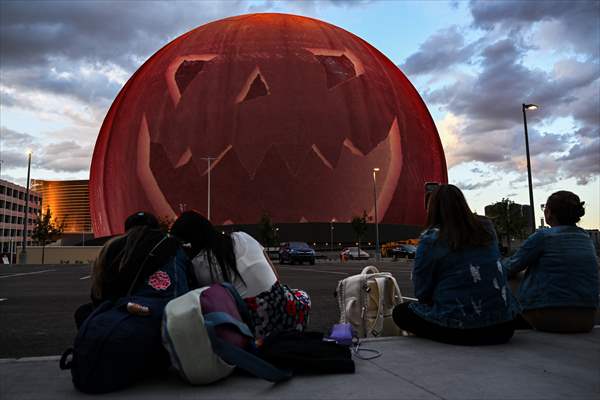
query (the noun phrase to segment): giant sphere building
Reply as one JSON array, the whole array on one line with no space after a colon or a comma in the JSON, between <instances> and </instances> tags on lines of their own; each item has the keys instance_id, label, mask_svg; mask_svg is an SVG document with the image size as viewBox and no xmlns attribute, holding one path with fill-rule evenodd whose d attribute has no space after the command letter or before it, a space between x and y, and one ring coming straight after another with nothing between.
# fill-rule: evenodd
<instances>
[{"instance_id":1,"label":"giant sphere building","mask_svg":"<svg viewBox=\"0 0 600 400\"><path fill-rule=\"evenodd\" d=\"M423 183L427 181L447 181L446 163L440 140L430 114L418 93L396 65L364 40L340 28L315 19L285 14L252 14L227 18L198 27L167 44L140 67L117 96L104 121L94 150L90 181L90 197L94 231L97 236L120 233L127 214L143 209L164 217L173 217L183 208L207 211L208 157L214 158L211 164L211 220L216 224L256 224L263 212L268 212L276 223L346 221L366 210L371 216L374 210L373 167L381 168L377 178L378 222L415 225L424 222Z\"/></svg>"}]
</instances>

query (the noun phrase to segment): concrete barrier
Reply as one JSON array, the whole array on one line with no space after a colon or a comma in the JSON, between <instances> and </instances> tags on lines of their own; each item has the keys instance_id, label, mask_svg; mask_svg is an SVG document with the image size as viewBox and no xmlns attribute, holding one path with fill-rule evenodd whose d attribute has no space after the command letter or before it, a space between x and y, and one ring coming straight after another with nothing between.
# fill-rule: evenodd
<instances>
[{"instance_id":1,"label":"concrete barrier","mask_svg":"<svg viewBox=\"0 0 600 400\"><path fill-rule=\"evenodd\" d=\"M96 259L102 246L45 246L44 264L90 264ZM27 264L42 264L42 246L32 246L27 248Z\"/></svg>"}]
</instances>

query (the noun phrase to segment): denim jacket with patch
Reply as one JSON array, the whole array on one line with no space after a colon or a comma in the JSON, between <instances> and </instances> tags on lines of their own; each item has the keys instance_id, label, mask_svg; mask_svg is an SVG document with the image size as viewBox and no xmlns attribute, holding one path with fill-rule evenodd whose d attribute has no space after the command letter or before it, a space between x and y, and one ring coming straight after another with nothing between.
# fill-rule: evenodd
<instances>
[{"instance_id":1,"label":"denim jacket with patch","mask_svg":"<svg viewBox=\"0 0 600 400\"><path fill-rule=\"evenodd\" d=\"M418 315L424 319L444 327L464 329L479 328L494 325L512 320L520 311L518 304L507 286L506 277L502 268L496 237L489 246L471 247L452 251L444 241L438 239L439 229L429 229L421 235L413 270L413 282L418 303L412 303L409 307Z\"/></svg>"},{"instance_id":2,"label":"denim jacket with patch","mask_svg":"<svg viewBox=\"0 0 600 400\"><path fill-rule=\"evenodd\" d=\"M554 307L573 307L594 308L598 307L598 264L592 240L584 230L575 226L557 226L539 230L528 238L514 255L503 262L504 267L508 273L515 273L526 269L525 276L519 288L517 296L523 309L527 310Z\"/></svg>"}]
</instances>

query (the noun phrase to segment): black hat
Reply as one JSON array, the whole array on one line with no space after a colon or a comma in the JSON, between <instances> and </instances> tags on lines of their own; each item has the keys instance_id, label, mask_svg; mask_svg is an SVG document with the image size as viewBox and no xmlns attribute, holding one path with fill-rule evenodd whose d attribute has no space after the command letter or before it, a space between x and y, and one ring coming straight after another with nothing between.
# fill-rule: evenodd
<instances>
[{"instance_id":1,"label":"black hat","mask_svg":"<svg viewBox=\"0 0 600 400\"><path fill-rule=\"evenodd\" d=\"M148 226L151 228L159 228L159 223L157 218L153 214L143 211L139 211L129 216L125 221L124 227L126 232L127 231L136 226Z\"/></svg>"}]
</instances>

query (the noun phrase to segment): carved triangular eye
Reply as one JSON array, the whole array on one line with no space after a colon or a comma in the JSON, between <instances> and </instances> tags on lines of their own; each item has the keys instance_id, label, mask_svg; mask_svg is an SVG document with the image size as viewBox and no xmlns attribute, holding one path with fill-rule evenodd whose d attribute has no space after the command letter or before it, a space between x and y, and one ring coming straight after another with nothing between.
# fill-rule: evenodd
<instances>
[{"instance_id":1,"label":"carved triangular eye","mask_svg":"<svg viewBox=\"0 0 600 400\"><path fill-rule=\"evenodd\" d=\"M206 62L202 60L184 60L180 65L177 70L175 74L175 79L180 93L183 93L192 80L196 77L197 74L201 72Z\"/></svg>"},{"instance_id":2,"label":"carved triangular eye","mask_svg":"<svg viewBox=\"0 0 600 400\"><path fill-rule=\"evenodd\" d=\"M269 94L266 86L260 74L257 74L254 79L243 100L244 101L250 100L259 97L264 96Z\"/></svg>"},{"instance_id":3,"label":"carved triangular eye","mask_svg":"<svg viewBox=\"0 0 600 400\"><path fill-rule=\"evenodd\" d=\"M356 72L353 62L345 55L336 56L330 55L316 55L316 57L323 66L325 70L327 79L327 84L328 90L356 76Z\"/></svg>"}]
</instances>

